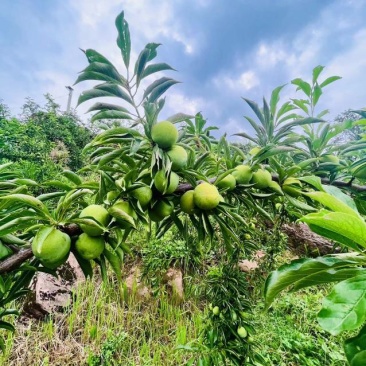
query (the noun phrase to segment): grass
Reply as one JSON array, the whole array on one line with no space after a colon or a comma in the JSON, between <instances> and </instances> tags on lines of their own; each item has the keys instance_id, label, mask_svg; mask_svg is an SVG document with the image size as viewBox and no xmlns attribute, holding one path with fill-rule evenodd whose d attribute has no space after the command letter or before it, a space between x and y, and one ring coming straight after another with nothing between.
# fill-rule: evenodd
<instances>
[{"instance_id":1,"label":"grass","mask_svg":"<svg viewBox=\"0 0 366 366\"><path fill-rule=\"evenodd\" d=\"M162 296L158 299L154 298L145 303L141 303L132 298L127 307L121 299L118 285L114 284L104 285L93 280L87 282L79 287L76 293L76 300L68 313L58 315L43 322L30 321L28 325L18 327L15 335L7 340L6 351L2 361L2 365L16 366L35 365L124 365L128 366L147 365L182 365L188 356L175 350L176 346L196 337L201 325L201 316L199 311L193 303L187 302L180 307L171 304L168 299Z\"/></svg>"},{"instance_id":2,"label":"grass","mask_svg":"<svg viewBox=\"0 0 366 366\"><path fill-rule=\"evenodd\" d=\"M204 279L197 274L193 278L186 277L186 301L178 306L162 291L158 291L159 296L140 301L135 294L131 295L126 304L120 285L110 280L108 284L101 283L98 276L82 284L77 288L73 305L65 313L56 315L42 322L32 320L23 325L19 323L15 334L7 339L5 352L0 362L3 366L54 366L63 365L112 366L116 365L133 366L170 366L185 365L191 355L188 351L176 350L177 346L197 339L204 325L204 313L208 308L201 296ZM253 311L256 325L255 343L259 344L258 351L264 358L269 366L342 366L346 364L340 338L331 336L321 330L316 321L316 313L327 290L326 288L304 290L298 293L283 295L276 301L269 312L263 312L263 299L259 289L262 285L262 279L260 275L250 280L256 286L253 295L256 301ZM281 259L289 259L286 253Z\"/></svg>"},{"instance_id":3,"label":"grass","mask_svg":"<svg viewBox=\"0 0 366 366\"><path fill-rule=\"evenodd\" d=\"M339 337L334 337L323 331L318 324L316 320L317 311L320 310L321 300L327 291L326 287L321 289L309 289L296 293L288 293L276 300L269 312L263 312L263 303L259 302L254 311L256 319L260 322L261 326L257 331L256 340L261 346L260 352L264 357L269 365L284 366L343 366L347 363L343 352L342 339Z\"/></svg>"}]
</instances>

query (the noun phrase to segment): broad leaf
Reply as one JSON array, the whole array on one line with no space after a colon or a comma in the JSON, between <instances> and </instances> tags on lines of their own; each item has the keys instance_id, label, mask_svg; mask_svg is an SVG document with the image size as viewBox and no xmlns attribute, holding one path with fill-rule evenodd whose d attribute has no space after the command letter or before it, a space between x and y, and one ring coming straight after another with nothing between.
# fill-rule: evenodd
<instances>
[{"instance_id":1,"label":"broad leaf","mask_svg":"<svg viewBox=\"0 0 366 366\"><path fill-rule=\"evenodd\" d=\"M346 214L352 215L358 218L360 217L357 211L356 205L354 203L351 208L350 206L339 199L328 193L324 192L307 192L302 194L320 203L324 206L332 210L332 211L339 212L348 213Z\"/></svg>"},{"instance_id":2,"label":"broad leaf","mask_svg":"<svg viewBox=\"0 0 366 366\"><path fill-rule=\"evenodd\" d=\"M323 307L318 314L318 321L322 328L334 335L336 335L344 331L351 331L361 326L366 321L366 314L365 310L366 306L366 274L362 274L341 282L334 286L330 294L323 300Z\"/></svg>"},{"instance_id":3,"label":"broad leaf","mask_svg":"<svg viewBox=\"0 0 366 366\"><path fill-rule=\"evenodd\" d=\"M364 257L356 255L336 255L324 257L297 259L288 264L283 265L275 271L270 274L266 281L264 291L265 299L267 308L271 304L277 295L288 287L293 285L296 290L307 286L311 286L323 283L322 277L324 273L331 274L330 270L334 270L349 267L354 267L364 263L365 259Z\"/></svg>"},{"instance_id":4,"label":"broad leaf","mask_svg":"<svg viewBox=\"0 0 366 366\"><path fill-rule=\"evenodd\" d=\"M355 357L355 356L361 352L366 353L366 326L364 326L360 331L357 336L347 339L344 344L344 348L347 359L350 364ZM366 362L363 364L359 364L360 366L366 364Z\"/></svg>"},{"instance_id":5,"label":"broad leaf","mask_svg":"<svg viewBox=\"0 0 366 366\"><path fill-rule=\"evenodd\" d=\"M312 231L345 245L359 252L358 244L366 249L366 224L360 217L341 212L331 212L326 210L322 210L318 212L309 214L301 218L302 221L308 224Z\"/></svg>"},{"instance_id":6,"label":"broad leaf","mask_svg":"<svg viewBox=\"0 0 366 366\"><path fill-rule=\"evenodd\" d=\"M348 195L344 193L343 192L342 190L334 186L328 185L324 185L323 187L326 192L330 194L334 197L341 201L351 208L356 212L358 212L357 206L353 199Z\"/></svg>"},{"instance_id":7,"label":"broad leaf","mask_svg":"<svg viewBox=\"0 0 366 366\"><path fill-rule=\"evenodd\" d=\"M319 177L313 176L307 176L303 177L299 177L298 179L302 181L307 183L307 184L311 185L320 191L324 191L324 189L321 183L321 179Z\"/></svg>"}]
</instances>

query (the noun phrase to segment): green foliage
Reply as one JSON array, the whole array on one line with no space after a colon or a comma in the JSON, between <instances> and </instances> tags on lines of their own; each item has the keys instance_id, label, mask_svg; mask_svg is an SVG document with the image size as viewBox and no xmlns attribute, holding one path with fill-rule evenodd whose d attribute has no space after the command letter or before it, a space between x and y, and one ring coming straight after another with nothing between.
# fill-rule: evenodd
<instances>
[{"instance_id":1,"label":"green foliage","mask_svg":"<svg viewBox=\"0 0 366 366\"><path fill-rule=\"evenodd\" d=\"M355 253L336 255L321 258L297 260L281 267L276 271L272 272L266 281L265 292L267 307L281 291L290 286L294 292L303 287L332 282L338 282L324 299L322 308L318 314L318 320L322 328L335 335L345 331L353 331L363 325L366 319L363 311L366 299L365 284L365 271L364 267L366 259L363 253L365 242L366 225L364 220L358 213L355 205L350 198L335 190L336 197L324 192L316 192L310 193L306 195L320 202L333 211L324 210L304 216L301 220L308 224L310 228L319 234L339 242L351 248ZM351 364L361 364L365 349L358 348L358 353L353 355Z\"/></svg>"},{"instance_id":2,"label":"green foliage","mask_svg":"<svg viewBox=\"0 0 366 366\"><path fill-rule=\"evenodd\" d=\"M103 344L101 348L100 354L96 355L90 355L88 361L88 366L116 365L116 360L115 356L119 353L128 334L124 332L119 333L121 334L115 335L111 335Z\"/></svg>"},{"instance_id":3,"label":"green foliage","mask_svg":"<svg viewBox=\"0 0 366 366\"><path fill-rule=\"evenodd\" d=\"M253 337L255 330L252 312L252 305L248 299L247 281L244 273L240 271L236 264L229 263L220 265L211 269L208 273L205 282L206 298L210 303L206 313L203 330L199 339L188 344L180 346L179 348L187 351L196 352L195 356L191 358L188 364L216 365L222 365L222 363L229 362L234 365L260 365L263 359L256 350L256 346L253 342Z\"/></svg>"},{"instance_id":4,"label":"green foliage","mask_svg":"<svg viewBox=\"0 0 366 366\"><path fill-rule=\"evenodd\" d=\"M0 119L0 162L10 161L15 162L14 169L18 170L20 176L26 177L41 182L52 179L59 175L63 168L69 167L73 170L81 168L84 163L84 157L82 153L82 148L92 139L92 133L86 128L82 126L77 115L61 113L50 95L45 95L48 102L43 110L32 101L28 100L24 107L23 119L11 118L7 112Z\"/></svg>"}]
</instances>

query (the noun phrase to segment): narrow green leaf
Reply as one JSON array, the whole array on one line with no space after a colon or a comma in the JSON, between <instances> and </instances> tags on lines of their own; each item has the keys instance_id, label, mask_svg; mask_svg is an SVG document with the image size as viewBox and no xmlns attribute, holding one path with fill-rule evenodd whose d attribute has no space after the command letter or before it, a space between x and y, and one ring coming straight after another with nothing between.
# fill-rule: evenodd
<instances>
[{"instance_id":1,"label":"narrow green leaf","mask_svg":"<svg viewBox=\"0 0 366 366\"><path fill-rule=\"evenodd\" d=\"M111 110L119 111L129 113L129 111L125 108L121 106L107 103L98 102L94 104L87 110L86 114L92 111Z\"/></svg>"},{"instance_id":2,"label":"narrow green leaf","mask_svg":"<svg viewBox=\"0 0 366 366\"><path fill-rule=\"evenodd\" d=\"M148 65L143 71L141 75L140 79L142 79L157 72L168 70L170 70L177 71L174 69L169 65L165 63L158 63L156 64Z\"/></svg>"},{"instance_id":3,"label":"narrow green leaf","mask_svg":"<svg viewBox=\"0 0 366 366\"><path fill-rule=\"evenodd\" d=\"M312 76L312 81L314 85L316 83L319 76L322 71L323 71L324 67L324 66L319 65L317 66L313 69Z\"/></svg>"},{"instance_id":4,"label":"narrow green leaf","mask_svg":"<svg viewBox=\"0 0 366 366\"><path fill-rule=\"evenodd\" d=\"M134 228L136 227L135 224L135 222L132 216L129 215L124 211L114 206L110 207L108 211L109 211L110 215L121 221L125 222L129 224Z\"/></svg>"},{"instance_id":5,"label":"narrow green leaf","mask_svg":"<svg viewBox=\"0 0 366 366\"><path fill-rule=\"evenodd\" d=\"M263 126L264 128L265 126L265 120L263 115L257 104L255 102L245 98L242 98L250 107L256 115Z\"/></svg>"},{"instance_id":6,"label":"narrow green leaf","mask_svg":"<svg viewBox=\"0 0 366 366\"><path fill-rule=\"evenodd\" d=\"M144 48L139 55L137 60L135 64L135 72L137 83L136 85L138 86L140 82L142 74L144 70L150 54L150 50L146 48Z\"/></svg>"},{"instance_id":7,"label":"narrow green leaf","mask_svg":"<svg viewBox=\"0 0 366 366\"><path fill-rule=\"evenodd\" d=\"M309 98L311 93L311 88L310 84L303 80L299 78L295 78L290 82L298 87L297 90L302 90Z\"/></svg>"},{"instance_id":8,"label":"narrow green leaf","mask_svg":"<svg viewBox=\"0 0 366 366\"><path fill-rule=\"evenodd\" d=\"M322 90L320 86L318 85L317 84L314 88L313 93L313 105L315 106L317 103L319 99L322 94Z\"/></svg>"},{"instance_id":9,"label":"narrow green leaf","mask_svg":"<svg viewBox=\"0 0 366 366\"><path fill-rule=\"evenodd\" d=\"M43 202L36 198L32 196L24 194L14 194L10 195L0 196L0 200L4 200L8 203L14 202L18 202L28 207L31 207L43 216L49 218L50 216L48 209Z\"/></svg>"},{"instance_id":10,"label":"narrow green leaf","mask_svg":"<svg viewBox=\"0 0 366 366\"><path fill-rule=\"evenodd\" d=\"M14 332L15 330L14 326L11 323L3 321L0 320L0 329L4 329L9 331Z\"/></svg>"},{"instance_id":11,"label":"narrow green leaf","mask_svg":"<svg viewBox=\"0 0 366 366\"><path fill-rule=\"evenodd\" d=\"M115 273L118 280L121 281L121 270L122 272L121 266L121 262L118 256L109 251L110 250L105 249L103 253L106 258L110 264L112 268Z\"/></svg>"},{"instance_id":12,"label":"narrow green leaf","mask_svg":"<svg viewBox=\"0 0 366 366\"><path fill-rule=\"evenodd\" d=\"M132 118L129 114L121 111L113 110L103 110L99 112L95 114L94 114L91 120L93 122L99 120L110 119L131 120Z\"/></svg>"},{"instance_id":13,"label":"narrow green leaf","mask_svg":"<svg viewBox=\"0 0 366 366\"><path fill-rule=\"evenodd\" d=\"M279 86L273 90L271 94L270 105L270 111L273 117L275 114L277 109L277 105L280 99L280 93L282 89L283 89L285 85L281 85L283 86Z\"/></svg>"},{"instance_id":14,"label":"narrow green leaf","mask_svg":"<svg viewBox=\"0 0 366 366\"><path fill-rule=\"evenodd\" d=\"M324 185L323 187L326 192L341 201L352 209L356 212L358 212L357 206L355 202L349 195L345 194L342 190L337 187L329 185Z\"/></svg>"},{"instance_id":15,"label":"narrow green leaf","mask_svg":"<svg viewBox=\"0 0 366 366\"><path fill-rule=\"evenodd\" d=\"M338 80L342 79L341 77L337 76L334 76L330 77L324 80L320 85L321 89L322 88Z\"/></svg>"},{"instance_id":16,"label":"narrow green leaf","mask_svg":"<svg viewBox=\"0 0 366 366\"><path fill-rule=\"evenodd\" d=\"M121 51L122 56L124 63L127 69L129 66L130 58L131 46L131 42L129 28L127 21L124 18L124 12L122 11L117 17L115 21L116 29L117 27L118 33L117 44Z\"/></svg>"},{"instance_id":17,"label":"narrow green leaf","mask_svg":"<svg viewBox=\"0 0 366 366\"><path fill-rule=\"evenodd\" d=\"M85 277L88 278L88 277L91 278L93 277L93 269L90 261L85 259L81 257L77 251L75 250L73 253L79 265L82 270Z\"/></svg>"},{"instance_id":18,"label":"narrow green leaf","mask_svg":"<svg viewBox=\"0 0 366 366\"><path fill-rule=\"evenodd\" d=\"M169 80L155 88L153 90L149 96L148 98L148 102L151 103L155 102L158 98L164 94L170 87L181 82L179 82L175 80Z\"/></svg>"},{"instance_id":19,"label":"narrow green leaf","mask_svg":"<svg viewBox=\"0 0 366 366\"><path fill-rule=\"evenodd\" d=\"M64 170L62 173L63 177L64 176L70 181L76 185L78 185L82 184L82 179L75 173L69 170Z\"/></svg>"}]
</instances>

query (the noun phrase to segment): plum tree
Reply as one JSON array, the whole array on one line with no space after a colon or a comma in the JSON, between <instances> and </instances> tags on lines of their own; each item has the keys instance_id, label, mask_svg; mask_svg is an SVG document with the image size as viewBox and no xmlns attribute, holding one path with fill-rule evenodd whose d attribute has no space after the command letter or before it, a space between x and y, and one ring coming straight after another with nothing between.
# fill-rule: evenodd
<instances>
[{"instance_id":1,"label":"plum tree","mask_svg":"<svg viewBox=\"0 0 366 366\"><path fill-rule=\"evenodd\" d=\"M309 144L312 155L295 144L294 129L301 126L311 132L307 125L322 122L321 114L302 117L297 113L309 109L313 111L321 94L319 90L337 79L316 83L320 68L315 69L313 86L296 79L292 82L311 96L305 105L303 100L289 101L279 107L280 86L273 91L269 103L264 99L262 109L253 101L245 99L259 121L246 117L257 135L238 134L256 144L256 151L248 154L239 145L231 143L224 137L217 141L210 133L214 126L207 127L201 113L194 116L178 113L161 121L159 116L166 100L161 96L178 81L168 77L157 78L149 85L146 80L157 72L173 70L166 63L151 63L157 55L158 43L148 43L138 55L135 65L131 67L131 43L128 25L122 12L116 19L118 35L117 43L126 69L124 75L105 57L93 49L84 50L89 65L80 73L76 82L96 80L100 83L80 95L78 104L102 97L114 97L121 104L112 104L98 101L88 110L95 112L91 121L116 120L131 127L112 127L98 134L84 149L89 162L80 172L64 171L62 180L52 180L44 184L51 189L50 193L34 196L27 186L38 186L37 182L3 173L0 165L2 189L0 193L0 237L2 244L10 250L13 245L23 249L14 252L4 260L0 259L0 274L17 271L21 265L24 276L20 286L23 290L37 269L44 267L55 269L66 260L71 249L74 253L87 277L93 274L92 262L100 266L103 278L107 278L107 263L121 281L122 258L131 253L127 240L131 232L143 224L148 224L157 237L161 237L174 226L182 237L188 242L188 234L193 231L198 245L207 243L211 251L216 250L220 259L237 264L238 254L244 248L239 233L257 229L249 217L255 213L269 221L275 221L272 214L280 214L276 210L279 199L291 218L299 218L307 211L316 211L319 206L324 206L319 217L313 213L307 219L318 232L327 233L334 229L331 219L342 213L352 222L358 223L365 212L363 201L366 188L353 183L353 179L365 179L366 162L359 152L366 148L363 141L341 148L347 163L343 165L334 158L340 156L337 151L324 148L320 154ZM246 363L248 348L247 340L252 328L236 324L230 328L236 340L246 347L235 364ZM354 250L366 245L362 235L349 240L343 235L333 236ZM320 164L338 164L324 180L314 176ZM349 197L335 190L336 185L350 191L359 199L352 203ZM225 308L220 305L212 309L217 318L229 313L230 305ZM344 202L329 205L329 193L343 198ZM356 259L349 259L354 266L363 261L364 254L361 250ZM246 232L246 241L250 244L251 235ZM322 216L329 214L328 221L321 221ZM360 211L355 214L351 212L357 205ZM319 156L332 161L319 162ZM328 225L324 230L317 222ZM326 139L327 128L321 134ZM330 279L331 272L327 272L325 278ZM139 93L143 81L144 91ZM321 184L332 183L333 187Z\"/></svg>"}]
</instances>

